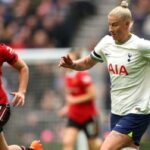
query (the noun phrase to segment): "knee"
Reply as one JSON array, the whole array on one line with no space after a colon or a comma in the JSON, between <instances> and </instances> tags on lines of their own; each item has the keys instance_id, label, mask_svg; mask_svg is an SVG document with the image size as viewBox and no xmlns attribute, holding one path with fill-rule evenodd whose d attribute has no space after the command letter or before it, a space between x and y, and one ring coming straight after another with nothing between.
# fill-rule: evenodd
<instances>
[{"instance_id":1,"label":"knee","mask_svg":"<svg viewBox=\"0 0 150 150\"><path fill-rule=\"evenodd\" d=\"M95 149L93 150L100 150L100 148L102 144L102 140L100 139L96 139L94 140L88 140L89 149L91 150Z\"/></svg>"},{"instance_id":2,"label":"knee","mask_svg":"<svg viewBox=\"0 0 150 150\"><path fill-rule=\"evenodd\" d=\"M72 140L68 138L66 139L64 139L63 142L64 147L73 147L75 142Z\"/></svg>"}]
</instances>

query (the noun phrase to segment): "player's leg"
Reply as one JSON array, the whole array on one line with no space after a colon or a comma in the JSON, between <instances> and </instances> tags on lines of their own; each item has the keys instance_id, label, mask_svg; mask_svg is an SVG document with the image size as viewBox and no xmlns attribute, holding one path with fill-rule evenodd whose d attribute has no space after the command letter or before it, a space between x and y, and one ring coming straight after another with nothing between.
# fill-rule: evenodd
<instances>
[{"instance_id":1,"label":"player's leg","mask_svg":"<svg viewBox=\"0 0 150 150\"><path fill-rule=\"evenodd\" d=\"M138 146L133 143L132 144L131 143L129 147L125 147L120 150L139 150L139 146Z\"/></svg>"},{"instance_id":2,"label":"player's leg","mask_svg":"<svg viewBox=\"0 0 150 150\"><path fill-rule=\"evenodd\" d=\"M117 150L123 148L128 147L136 149L140 149L139 148L140 141L142 136L146 130L150 121L150 114L145 115L143 114L129 114L125 116L120 116L112 114L111 117L111 129L113 130L107 137L102 145L102 146L101 150Z\"/></svg>"},{"instance_id":3,"label":"player's leg","mask_svg":"<svg viewBox=\"0 0 150 150\"><path fill-rule=\"evenodd\" d=\"M88 140L88 144L89 150L99 150L102 144L102 141L99 137L100 125L99 127L98 119L95 115L94 117L88 120L84 125L83 129L86 135Z\"/></svg>"},{"instance_id":4,"label":"player's leg","mask_svg":"<svg viewBox=\"0 0 150 150\"><path fill-rule=\"evenodd\" d=\"M75 121L69 118L68 119L67 125L64 131L63 142L63 150L74 150L75 148L75 146L79 130L80 130L80 125Z\"/></svg>"},{"instance_id":5,"label":"player's leg","mask_svg":"<svg viewBox=\"0 0 150 150\"><path fill-rule=\"evenodd\" d=\"M14 145L9 145L9 147L5 139L3 132L1 132L0 135L0 150L43 150L42 145L40 142L41 141L34 141L32 142L30 147L28 148L24 146Z\"/></svg>"},{"instance_id":6,"label":"player's leg","mask_svg":"<svg viewBox=\"0 0 150 150\"><path fill-rule=\"evenodd\" d=\"M22 147L17 145L10 145L9 147L5 139L3 131L3 127L7 122L9 120L10 114L10 106L8 105L0 105L0 150L43 150L41 143L39 141L35 141L31 146L33 147L27 148L23 146Z\"/></svg>"},{"instance_id":7,"label":"player's leg","mask_svg":"<svg viewBox=\"0 0 150 150\"><path fill-rule=\"evenodd\" d=\"M8 145L5 139L3 132L1 132L0 135L0 149L3 150L22 150L20 146L15 145L11 146L8 146Z\"/></svg>"},{"instance_id":8,"label":"player's leg","mask_svg":"<svg viewBox=\"0 0 150 150\"><path fill-rule=\"evenodd\" d=\"M68 128L67 126L64 132L63 143L63 150L74 150L75 149L75 145L77 138L77 137L79 130L77 128L71 127L68 126Z\"/></svg>"},{"instance_id":9,"label":"player's leg","mask_svg":"<svg viewBox=\"0 0 150 150\"><path fill-rule=\"evenodd\" d=\"M100 150L100 148L102 144L102 140L99 138L91 138L87 140L89 141L88 142L89 150Z\"/></svg>"},{"instance_id":10,"label":"player's leg","mask_svg":"<svg viewBox=\"0 0 150 150\"><path fill-rule=\"evenodd\" d=\"M9 150L9 148L5 139L4 136L3 132L1 130L0 135L0 148L3 150Z\"/></svg>"},{"instance_id":11,"label":"player's leg","mask_svg":"<svg viewBox=\"0 0 150 150\"><path fill-rule=\"evenodd\" d=\"M101 150L119 150L124 147L127 147L133 143L133 140L127 135L120 133L116 131L111 131L110 133L106 138L101 147ZM138 147L135 148L138 149Z\"/></svg>"},{"instance_id":12,"label":"player's leg","mask_svg":"<svg viewBox=\"0 0 150 150\"><path fill-rule=\"evenodd\" d=\"M43 150L43 149L42 145L39 140L35 140L31 143L30 147L21 146L15 145L9 145L9 150Z\"/></svg>"},{"instance_id":13,"label":"player's leg","mask_svg":"<svg viewBox=\"0 0 150 150\"><path fill-rule=\"evenodd\" d=\"M8 105L0 105L0 146L1 150L9 150L9 148L5 139L3 132L3 127L7 122L9 120L10 114L10 106ZM22 148L18 149L18 150L22 150L20 149Z\"/></svg>"}]
</instances>

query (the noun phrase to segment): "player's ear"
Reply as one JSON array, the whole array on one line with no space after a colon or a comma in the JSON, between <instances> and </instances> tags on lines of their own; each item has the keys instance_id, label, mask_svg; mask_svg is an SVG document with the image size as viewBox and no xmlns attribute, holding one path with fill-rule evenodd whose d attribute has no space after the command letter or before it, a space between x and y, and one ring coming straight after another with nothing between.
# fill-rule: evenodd
<instances>
[{"instance_id":1,"label":"player's ear","mask_svg":"<svg viewBox=\"0 0 150 150\"><path fill-rule=\"evenodd\" d=\"M125 23L127 27L130 27L131 22L127 20Z\"/></svg>"}]
</instances>

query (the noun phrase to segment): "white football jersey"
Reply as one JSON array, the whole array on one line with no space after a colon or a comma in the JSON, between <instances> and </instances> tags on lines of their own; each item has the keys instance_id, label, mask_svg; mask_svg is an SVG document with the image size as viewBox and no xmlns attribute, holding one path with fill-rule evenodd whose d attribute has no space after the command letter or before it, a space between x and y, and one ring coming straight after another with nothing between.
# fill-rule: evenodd
<instances>
[{"instance_id":1,"label":"white football jersey","mask_svg":"<svg viewBox=\"0 0 150 150\"><path fill-rule=\"evenodd\" d=\"M107 35L99 42L95 48L91 53L91 57L99 61L103 62L103 61L107 63L107 67L110 75L111 81L111 109L112 113L120 115L125 115L130 113L141 114L146 114L150 113L150 64L149 66L150 58L150 41L142 39L133 34L132 35L129 40L122 44L116 44L112 37L108 35Z\"/></svg>"}]
</instances>

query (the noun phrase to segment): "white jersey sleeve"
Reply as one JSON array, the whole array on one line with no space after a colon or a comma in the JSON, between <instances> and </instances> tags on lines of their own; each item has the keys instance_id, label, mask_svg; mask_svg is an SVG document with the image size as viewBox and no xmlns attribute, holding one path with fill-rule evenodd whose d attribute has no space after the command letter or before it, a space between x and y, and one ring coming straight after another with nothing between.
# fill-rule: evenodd
<instances>
[{"instance_id":1,"label":"white jersey sleeve","mask_svg":"<svg viewBox=\"0 0 150 150\"><path fill-rule=\"evenodd\" d=\"M91 53L91 57L98 61L102 62L106 61L105 57L102 52L103 49L107 46L107 42L110 41L107 39L111 39L109 37L109 35L107 35L101 39L100 42L99 42Z\"/></svg>"}]
</instances>

